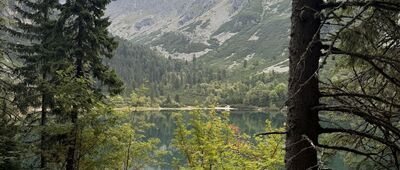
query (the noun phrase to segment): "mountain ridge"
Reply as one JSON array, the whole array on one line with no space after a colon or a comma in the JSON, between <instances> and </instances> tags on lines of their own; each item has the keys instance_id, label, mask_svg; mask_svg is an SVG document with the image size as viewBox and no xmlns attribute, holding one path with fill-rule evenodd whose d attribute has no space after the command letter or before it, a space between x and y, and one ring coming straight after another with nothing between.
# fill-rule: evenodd
<instances>
[{"instance_id":1,"label":"mountain ridge","mask_svg":"<svg viewBox=\"0 0 400 170\"><path fill-rule=\"evenodd\" d=\"M209 65L235 71L242 71L255 72L282 71L282 67L276 71L273 66L287 59L287 47L289 38L290 24L289 16L290 12L290 0L284 0L173 0L169 1L161 0L150 0L146 1L134 0L116 0L109 5L107 12L112 22L110 33L135 43L148 45L168 58L190 60L197 58ZM239 67L242 65L249 65L248 68ZM285 65L283 71L288 71Z\"/></svg>"}]
</instances>

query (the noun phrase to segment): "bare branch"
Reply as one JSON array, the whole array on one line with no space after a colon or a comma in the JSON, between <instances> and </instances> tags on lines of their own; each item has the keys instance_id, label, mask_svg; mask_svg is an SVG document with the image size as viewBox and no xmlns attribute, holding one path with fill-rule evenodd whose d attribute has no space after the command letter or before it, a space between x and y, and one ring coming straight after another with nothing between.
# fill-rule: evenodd
<instances>
[{"instance_id":1,"label":"bare branch","mask_svg":"<svg viewBox=\"0 0 400 170\"><path fill-rule=\"evenodd\" d=\"M285 135L289 132L264 132L266 133L261 133L254 135L257 136L261 136L276 135Z\"/></svg>"},{"instance_id":2,"label":"bare branch","mask_svg":"<svg viewBox=\"0 0 400 170\"><path fill-rule=\"evenodd\" d=\"M322 9L328 9L340 7L342 8L353 7L371 7L383 9L392 11L399 12L400 10L400 4L396 3L389 2L385 1L376 1L372 0L374 1L360 2L356 2L352 1L352 2L347 1L343 2L329 2L325 3L322 5L321 6Z\"/></svg>"}]
</instances>

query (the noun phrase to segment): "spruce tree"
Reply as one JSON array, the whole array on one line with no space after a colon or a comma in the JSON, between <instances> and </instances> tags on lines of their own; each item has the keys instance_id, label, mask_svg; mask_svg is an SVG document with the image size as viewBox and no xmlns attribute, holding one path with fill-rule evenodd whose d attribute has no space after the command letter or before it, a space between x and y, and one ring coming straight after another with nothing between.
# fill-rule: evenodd
<instances>
[{"instance_id":1,"label":"spruce tree","mask_svg":"<svg viewBox=\"0 0 400 170\"><path fill-rule=\"evenodd\" d=\"M50 106L52 97L50 93L50 79L54 73L53 69L56 62L54 51L54 44L56 35L55 28L55 14L58 4L58 0L41 0L37 1L25 0L18 0L14 7L17 13L14 19L16 23L14 28L7 29L14 37L16 42L13 42L10 46L14 51L19 59L23 62L22 66L15 69L16 73L20 76L21 80L14 88L17 96L19 96L16 99L20 109L31 115L37 113L29 113L32 108L40 108L40 141L40 168L46 168L47 166L48 159L46 155L49 155L48 150L48 144L49 137L46 131L48 130L47 125L49 111L51 111ZM37 120L32 120L34 124Z\"/></svg>"},{"instance_id":2,"label":"spruce tree","mask_svg":"<svg viewBox=\"0 0 400 170\"><path fill-rule=\"evenodd\" d=\"M14 96L11 90L12 89L13 81L12 77L15 75L12 72L13 65L11 59L6 53L7 49L5 44L7 43L6 38L1 31L0 48L0 169L15 170L19 169L20 159L20 152L19 143L16 139L16 132L18 131L17 118L15 113L15 109L12 104L12 100ZM8 2L4 0L0 0L0 10L2 13L8 3ZM0 27L5 27L8 19L5 17L0 17Z\"/></svg>"},{"instance_id":3,"label":"spruce tree","mask_svg":"<svg viewBox=\"0 0 400 170\"><path fill-rule=\"evenodd\" d=\"M75 101L72 105L72 109L69 114L69 119L73 126L67 140L68 148L66 160L66 170L77 169L79 160L79 143L78 139L79 125L79 117L86 113L92 108L94 103L102 101L104 88L102 87L107 87L108 92L112 94L121 93L123 85L122 81L118 79L114 71L102 62L104 58L112 58L113 54L113 50L117 47L117 44L109 34L107 28L110 24L109 19L104 17L104 12L110 0L98 0L94 1L82 0L67 0L61 9L60 20L63 26L63 33L65 36L65 44L68 48L68 54L66 57L73 62L72 81L81 86L73 98ZM85 97L82 93L86 93Z\"/></svg>"}]
</instances>

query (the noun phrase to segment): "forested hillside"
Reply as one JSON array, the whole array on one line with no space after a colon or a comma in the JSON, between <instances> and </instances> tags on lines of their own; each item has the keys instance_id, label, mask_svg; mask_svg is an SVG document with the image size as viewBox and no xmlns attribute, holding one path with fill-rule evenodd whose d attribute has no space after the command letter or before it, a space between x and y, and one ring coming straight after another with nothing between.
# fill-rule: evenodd
<instances>
[{"instance_id":1,"label":"forested hillside","mask_svg":"<svg viewBox=\"0 0 400 170\"><path fill-rule=\"evenodd\" d=\"M285 58L288 54L286 48L288 42L289 18L290 3L286 0L265 1L261 0L248 1L238 0L211 1L209 0L165 2L155 0L143 2L139 1L133 1L127 2L120 0L111 3L107 10L112 22L110 29L112 34L119 36L127 40L122 40L114 58L108 62L123 79L126 84L125 96L135 91L142 85L148 87L147 94L142 94L162 105L167 101L172 101L173 105L208 105L215 102L225 105L248 105L262 107L273 106L273 108L282 108L285 92L284 90L276 90L287 86L284 85L288 63ZM254 99L261 94L269 94L270 92L275 99ZM268 75L268 81L260 81L257 77Z\"/></svg>"},{"instance_id":2,"label":"forested hillside","mask_svg":"<svg viewBox=\"0 0 400 170\"><path fill-rule=\"evenodd\" d=\"M286 79L285 74L275 73L262 73L240 80L231 72L220 68L210 67L198 60L187 61L178 59L166 58L160 53L145 45L138 45L124 40L120 40L113 59L105 61L112 67L125 83L125 97L134 94L147 100L138 105L151 105L155 106L160 105L166 106L205 105L205 106L218 103L224 105L244 105L264 107L271 106L278 107L282 107L286 94L286 85L283 83Z\"/></svg>"}]
</instances>

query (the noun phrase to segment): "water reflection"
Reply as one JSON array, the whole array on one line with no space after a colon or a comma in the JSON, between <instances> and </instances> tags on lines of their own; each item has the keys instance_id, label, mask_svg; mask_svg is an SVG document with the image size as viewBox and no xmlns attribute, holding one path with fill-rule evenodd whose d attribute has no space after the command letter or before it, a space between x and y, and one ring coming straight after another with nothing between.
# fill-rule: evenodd
<instances>
[{"instance_id":1,"label":"water reflection","mask_svg":"<svg viewBox=\"0 0 400 170\"><path fill-rule=\"evenodd\" d=\"M163 111L159 112L136 112L131 114L133 119L139 118L144 118L145 121L154 124L154 126L146 131L145 134L148 138L160 138L160 148L170 151L170 154L165 156L164 160L167 164L162 167L156 168L147 168L150 169L173 169L172 165L168 164L172 162L174 157L176 158L181 157L179 154L171 145L172 140L174 136L174 131L176 127L172 114L173 114L173 111ZM239 128L242 133L245 133L251 136L264 131L265 125L265 120L271 120L273 127L283 127L285 121L285 117L283 113L249 112L251 111L230 111L230 119L231 123ZM183 111L184 113L188 113L187 111Z\"/></svg>"}]
</instances>

